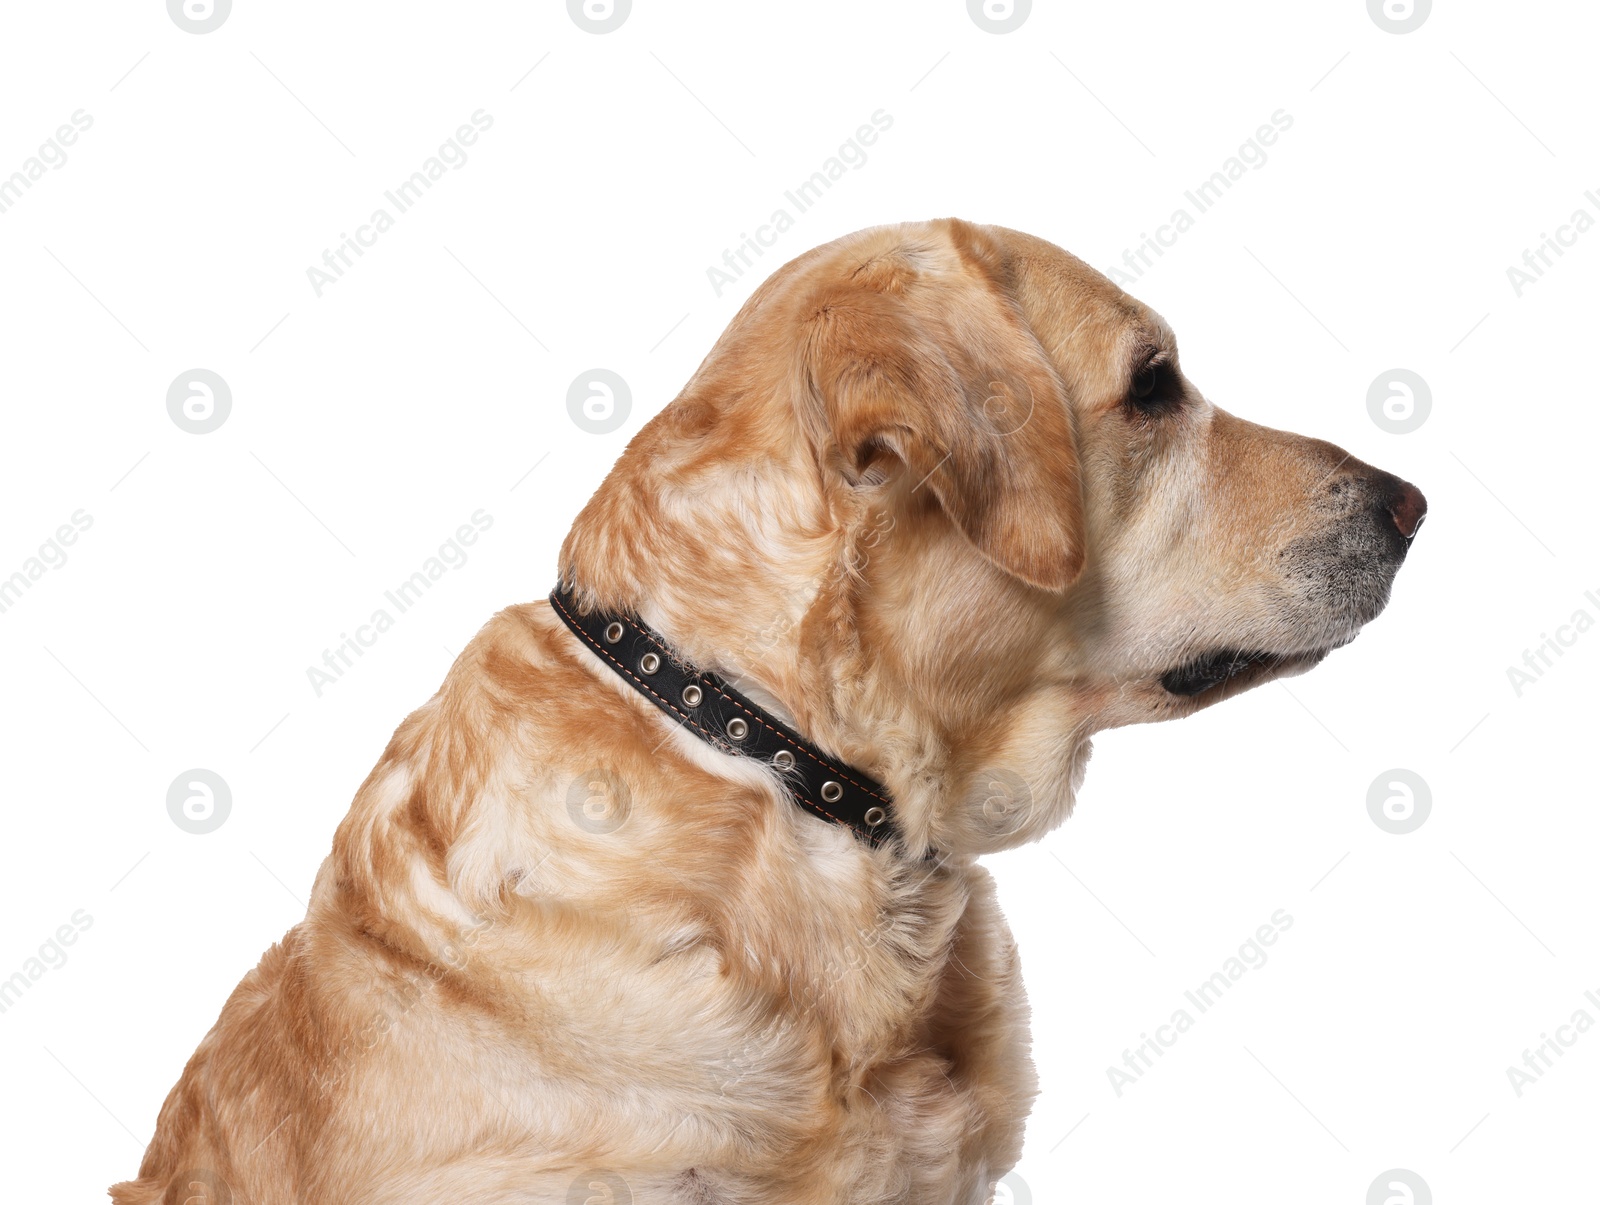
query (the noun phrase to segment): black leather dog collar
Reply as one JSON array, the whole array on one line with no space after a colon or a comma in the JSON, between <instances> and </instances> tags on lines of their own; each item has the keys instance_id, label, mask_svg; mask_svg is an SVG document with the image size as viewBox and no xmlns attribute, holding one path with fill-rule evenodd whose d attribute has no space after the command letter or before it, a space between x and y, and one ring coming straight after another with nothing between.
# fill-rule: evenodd
<instances>
[{"instance_id":1,"label":"black leather dog collar","mask_svg":"<svg viewBox=\"0 0 1600 1205\"><path fill-rule=\"evenodd\" d=\"M728 753L752 756L780 771L795 802L813 815L845 827L874 846L900 838L892 817L890 793L872 778L826 754L714 673L699 671L680 660L660 635L634 616L594 611L582 614L572 592L559 585L550 595L551 605L569 628L629 685L715 748Z\"/></svg>"}]
</instances>

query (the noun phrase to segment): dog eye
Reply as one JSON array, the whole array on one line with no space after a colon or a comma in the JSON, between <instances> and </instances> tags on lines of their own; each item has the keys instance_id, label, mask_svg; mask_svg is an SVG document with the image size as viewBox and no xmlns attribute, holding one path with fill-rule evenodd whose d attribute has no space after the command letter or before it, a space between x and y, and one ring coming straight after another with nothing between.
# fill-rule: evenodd
<instances>
[{"instance_id":1,"label":"dog eye","mask_svg":"<svg viewBox=\"0 0 1600 1205\"><path fill-rule=\"evenodd\" d=\"M1130 383L1128 401L1140 414L1153 415L1175 406L1181 399L1181 386L1176 371L1169 361L1157 358L1148 362L1135 373Z\"/></svg>"}]
</instances>

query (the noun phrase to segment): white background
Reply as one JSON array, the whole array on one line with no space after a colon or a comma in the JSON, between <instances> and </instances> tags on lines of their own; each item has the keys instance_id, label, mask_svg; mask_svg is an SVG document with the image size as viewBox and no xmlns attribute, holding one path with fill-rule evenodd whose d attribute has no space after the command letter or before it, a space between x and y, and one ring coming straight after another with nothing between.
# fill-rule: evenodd
<instances>
[{"instance_id":1,"label":"white background","mask_svg":"<svg viewBox=\"0 0 1600 1205\"><path fill-rule=\"evenodd\" d=\"M1519 298L1505 271L1600 189L1593 121L1593 6L1443 1L1415 33L1385 33L1358 0L1286 5L1045 3L1008 35L981 30L959 1L637 4L616 33L588 34L555 2L423 6L240 1L216 32L185 33L156 2L10 5L0 41L0 177L20 168L80 108L94 124L0 217L5 433L0 489L0 578L17 570L80 508L93 525L0 619L8 831L0 897L0 980L82 909L93 925L0 1016L9 1199L88 1200L135 1170L161 1101L238 978L294 922L347 803L400 718L432 693L453 656L495 609L545 594L567 524L641 423L668 403L748 293L781 260L863 225L952 214L1032 231L1109 268L1280 108L1293 128L1132 287L1177 329L1187 373L1216 402L1254 420L1319 435L1420 485L1432 511L1383 617L1310 676L1262 689L1182 724L1103 734L1073 820L1041 844L990 861L1023 954L1043 1086L1018 1172L1035 1201L1360 1203L1385 1168L1414 1170L1440 1203L1595 1200L1600 1030L1587 1033L1519 1099L1505 1073L1598 993L1593 686L1600 633L1586 632L1519 698L1506 670L1580 608L1600 620L1600 562L1593 537L1597 389L1591 355L1600 232L1589 232ZM318 698L305 672L480 507L494 520L471 554ZM894 125L746 277L717 297L705 273L880 108ZM1279 908L1294 919L1275 947L1137 1083L1117 1095L1106 1073ZM305 273L480 108L494 126L339 282L316 296ZM588 435L567 417L567 384L596 366L622 374L634 403L620 431ZM227 823L198 837L168 819L167 786L194 766L216 771L233 791ZM230 384L232 413L213 434L187 434L167 416L168 384L198 366ZM1426 379L1434 407L1414 434L1390 434L1368 416L1368 385L1396 366ZM1427 823L1398 837L1368 817L1368 786L1396 766L1422 775L1433 795Z\"/></svg>"}]
</instances>

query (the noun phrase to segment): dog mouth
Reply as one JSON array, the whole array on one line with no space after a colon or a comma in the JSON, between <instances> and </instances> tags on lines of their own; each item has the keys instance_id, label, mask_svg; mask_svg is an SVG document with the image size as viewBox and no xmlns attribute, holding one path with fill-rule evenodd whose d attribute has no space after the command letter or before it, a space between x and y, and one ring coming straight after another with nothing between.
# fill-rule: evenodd
<instances>
[{"instance_id":1,"label":"dog mouth","mask_svg":"<svg viewBox=\"0 0 1600 1205\"><path fill-rule=\"evenodd\" d=\"M1160 683L1165 690L1180 697L1193 698L1215 691L1227 684L1253 685L1272 677L1302 671L1321 661L1331 649L1323 649L1291 654L1233 649L1213 650L1184 663L1160 676Z\"/></svg>"}]
</instances>

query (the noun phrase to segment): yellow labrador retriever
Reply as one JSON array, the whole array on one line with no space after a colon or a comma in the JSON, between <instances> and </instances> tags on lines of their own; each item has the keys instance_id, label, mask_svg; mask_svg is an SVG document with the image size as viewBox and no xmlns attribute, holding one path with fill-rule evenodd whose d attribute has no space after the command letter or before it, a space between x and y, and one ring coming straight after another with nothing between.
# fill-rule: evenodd
<instances>
[{"instance_id":1,"label":"yellow labrador retriever","mask_svg":"<svg viewBox=\"0 0 1600 1205\"><path fill-rule=\"evenodd\" d=\"M588 1202L612 1205L979 1205L1018 1157L1035 1086L1017 954L978 855L1040 838L1068 816L1097 729L1183 716L1251 686L1313 665L1378 614L1426 510L1419 490L1323 442L1252 425L1210 405L1182 374L1175 337L1158 316L1060 248L1014 231L950 220L871 229L805 253L759 287L677 399L643 428L570 530L552 600L504 610L464 650L437 694L404 721L358 793L317 878L307 916L241 982L167 1098L137 1179L110 1190L120 1205Z\"/></svg>"}]
</instances>

